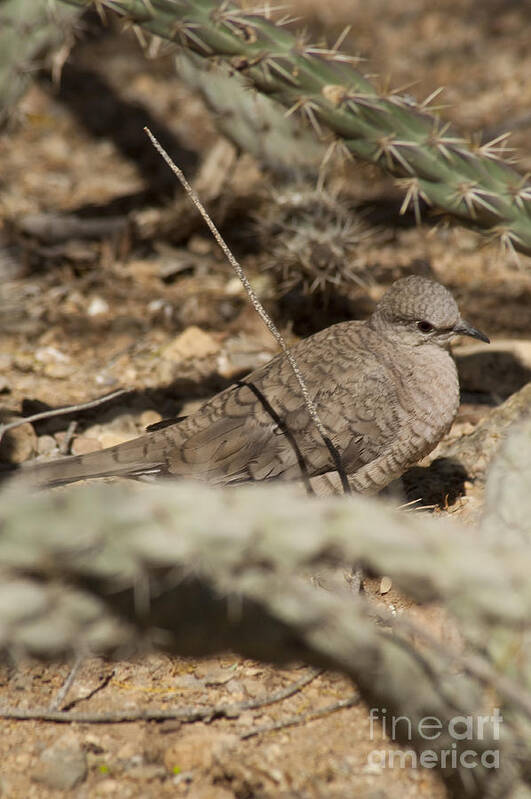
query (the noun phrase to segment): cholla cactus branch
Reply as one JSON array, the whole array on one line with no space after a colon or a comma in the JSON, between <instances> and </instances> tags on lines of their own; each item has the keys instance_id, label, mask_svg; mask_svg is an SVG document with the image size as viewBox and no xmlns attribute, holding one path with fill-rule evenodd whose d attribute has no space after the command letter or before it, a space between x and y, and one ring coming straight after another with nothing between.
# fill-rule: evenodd
<instances>
[{"instance_id":1,"label":"cholla cactus branch","mask_svg":"<svg viewBox=\"0 0 531 799\"><path fill-rule=\"evenodd\" d=\"M443 736L430 741L415 732L404 740L408 748L440 750L472 751L500 750L500 769L441 765L441 772L452 797L507 797L517 781L530 779L527 769L531 750L528 660L522 644L528 647L531 613L529 536L516 530L529 518L529 493L521 474L529 469L529 450L521 446L531 433L529 420L509 438L489 480L487 513L480 529L463 531L455 524L390 510L374 499L359 497L309 501L283 486L217 490L196 482L140 489L98 485L32 497L3 493L0 514L0 648L13 654L28 652L43 657L56 657L80 648L119 653L139 640L138 632L154 635L167 651L199 656L232 648L246 656L282 663L302 659L313 665L336 668L353 677L367 702L408 718L414 731L425 716L434 716L446 727L452 718L470 715L479 736L456 740ZM389 628L375 624L370 606L346 591L326 591L311 586L306 574L358 561L376 573L388 573L396 584L420 601L439 600L460 624L461 633L475 648L463 653L421 635L422 650L415 649L406 632L407 616ZM478 727L476 722L492 705L492 689L505 717L500 741L489 726ZM502 644L519 644L518 657L503 657ZM499 540L508 530L511 534L507 544ZM487 642L493 658L485 660Z\"/></svg>"},{"instance_id":2,"label":"cholla cactus branch","mask_svg":"<svg viewBox=\"0 0 531 799\"><path fill-rule=\"evenodd\" d=\"M246 13L226 2L221 4L211 0L100 0L100 5L106 6L158 36L172 40L210 60L222 59L247 78L251 85L291 110L298 110L307 117L318 134L325 126L344 140L349 150L360 158L376 164L399 179L415 177L418 182L418 196L464 223L502 239L508 248L531 254L531 186L521 175L501 159L500 138L478 149L459 137L426 110L435 93L419 105L408 96L379 92L337 48L327 49L309 45L302 36L296 37L279 25L251 12ZM80 7L90 7L94 0L66 0Z\"/></svg>"},{"instance_id":3,"label":"cholla cactus branch","mask_svg":"<svg viewBox=\"0 0 531 799\"><path fill-rule=\"evenodd\" d=\"M51 63L52 75L56 78L73 40L72 26L80 12L79 9L67 8L64 4L51 0L0 0L0 125L10 118L12 112L35 72L44 64L45 60L50 64L50 59L45 57L47 53L52 53Z\"/></svg>"},{"instance_id":4,"label":"cholla cactus branch","mask_svg":"<svg viewBox=\"0 0 531 799\"><path fill-rule=\"evenodd\" d=\"M318 166L323 161L324 145L316 139L311 130L304 128L298 120L286 117L281 107L265 95L249 91L244 78L230 69L229 65L212 65L212 69L205 69L204 60L195 53L181 48L176 60L177 73L184 82L201 93L208 107L212 110L216 125L224 135L245 152L249 152L270 169L283 175L287 172L298 174L310 171L314 173ZM158 38L152 41L161 42Z\"/></svg>"}]
</instances>

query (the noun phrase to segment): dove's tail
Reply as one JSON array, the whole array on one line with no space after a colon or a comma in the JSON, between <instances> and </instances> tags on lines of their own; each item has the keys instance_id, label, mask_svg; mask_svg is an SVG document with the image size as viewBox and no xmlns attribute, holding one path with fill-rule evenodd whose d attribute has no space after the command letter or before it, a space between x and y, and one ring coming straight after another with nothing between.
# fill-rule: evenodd
<instances>
[{"instance_id":1,"label":"dove's tail","mask_svg":"<svg viewBox=\"0 0 531 799\"><path fill-rule=\"evenodd\" d=\"M91 478L114 476L124 476L133 477L150 474L161 474L167 472L167 454L168 442L163 430L158 433L151 433L132 440L100 451L24 466L16 471L14 480L19 481L30 487L41 488L57 486Z\"/></svg>"}]
</instances>

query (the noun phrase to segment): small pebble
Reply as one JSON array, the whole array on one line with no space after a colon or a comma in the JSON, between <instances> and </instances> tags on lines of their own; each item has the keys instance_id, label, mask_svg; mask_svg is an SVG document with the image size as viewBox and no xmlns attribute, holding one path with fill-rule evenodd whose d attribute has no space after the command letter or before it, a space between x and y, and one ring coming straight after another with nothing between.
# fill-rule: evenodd
<instances>
[{"instance_id":1,"label":"small pebble","mask_svg":"<svg viewBox=\"0 0 531 799\"><path fill-rule=\"evenodd\" d=\"M118 445L136 438L138 434L134 432L122 430L109 430L102 433L99 437L99 442L102 448L105 448Z\"/></svg>"},{"instance_id":2,"label":"small pebble","mask_svg":"<svg viewBox=\"0 0 531 799\"><path fill-rule=\"evenodd\" d=\"M221 345L210 335L197 326L193 325L187 328L164 348L163 353L163 357L170 360L179 361L189 358L200 359L218 353Z\"/></svg>"},{"instance_id":3,"label":"small pebble","mask_svg":"<svg viewBox=\"0 0 531 799\"><path fill-rule=\"evenodd\" d=\"M44 375L51 378L60 379L66 378L72 375L75 367L69 363L47 363L44 367Z\"/></svg>"},{"instance_id":4,"label":"small pebble","mask_svg":"<svg viewBox=\"0 0 531 799\"><path fill-rule=\"evenodd\" d=\"M205 255L212 251L212 241L204 236L192 235L188 241L187 248L189 252L200 255Z\"/></svg>"},{"instance_id":5,"label":"small pebble","mask_svg":"<svg viewBox=\"0 0 531 799\"><path fill-rule=\"evenodd\" d=\"M34 358L28 354L21 353L16 356L13 363L14 367L19 371L24 373L28 373L33 371L35 366Z\"/></svg>"},{"instance_id":6,"label":"small pebble","mask_svg":"<svg viewBox=\"0 0 531 799\"><path fill-rule=\"evenodd\" d=\"M154 410L148 409L141 414L140 419L140 424L144 429L153 424L159 423L162 419L162 415Z\"/></svg>"},{"instance_id":7,"label":"small pebble","mask_svg":"<svg viewBox=\"0 0 531 799\"><path fill-rule=\"evenodd\" d=\"M75 736L71 733L67 733L54 742L51 746L45 749L40 756L38 764L31 775L31 779L35 782L40 783L53 790L71 790L85 780L87 773L87 765L86 756Z\"/></svg>"},{"instance_id":8,"label":"small pebble","mask_svg":"<svg viewBox=\"0 0 531 799\"><path fill-rule=\"evenodd\" d=\"M82 436L78 436L72 441L71 450L72 454L77 455L87 454L94 451L99 450L102 448L101 442L96 439Z\"/></svg>"},{"instance_id":9,"label":"small pebble","mask_svg":"<svg viewBox=\"0 0 531 799\"><path fill-rule=\"evenodd\" d=\"M94 296L91 300L88 306L87 311L88 316L92 317L102 315L108 313L110 308L108 303L102 298L98 296Z\"/></svg>"},{"instance_id":10,"label":"small pebble","mask_svg":"<svg viewBox=\"0 0 531 799\"><path fill-rule=\"evenodd\" d=\"M43 435L38 438L37 443L37 451L39 455L50 455L58 450L57 444L55 438L50 435Z\"/></svg>"},{"instance_id":11,"label":"small pebble","mask_svg":"<svg viewBox=\"0 0 531 799\"><path fill-rule=\"evenodd\" d=\"M35 359L41 363L48 364L66 363L70 360L68 356L55 347L51 346L45 346L36 350L35 355Z\"/></svg>"}]
</instances>

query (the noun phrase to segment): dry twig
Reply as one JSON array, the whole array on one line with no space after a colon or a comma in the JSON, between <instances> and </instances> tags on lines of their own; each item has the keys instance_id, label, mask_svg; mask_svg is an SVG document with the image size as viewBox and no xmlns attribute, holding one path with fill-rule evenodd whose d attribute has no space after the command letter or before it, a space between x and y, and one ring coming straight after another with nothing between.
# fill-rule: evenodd
<instances>
[{"instance_id":1,"label":"dry twig","mask_svg":"<svg viewBox=\"0 0 531 799\"><path fill-rule=\"evenodd\" d=\"M298 726L317 719L331 714L339 710L352 707L360 703L360 698L358 694L354 694L346 699L338 701L319 709L291 717L285 720L256 727L241 734L240 739L245 740L258 735L291 727Z\"/></svg>"},{"instance_id":2,"label":"dry twig","mask_svg":"<svg viewBox=\"0 0 531 799\"><path fill-rule=\"evenodd\" d=\"M0 425L0 444L4 434L10 430L27 423L32 424L35 422L58 416L67 415L94 408L111 401L124 394L128 393L128 389L119 389L98 399L63 407L40 412L4 425Z\"/></svg>"},{"instance_id":3,"label":"dry twig","mask_svg":"<svg viewBox=\"0 0 531 799\"><path fill-rule=\"evenodd\" d=\"M210 721L220 718L236 718L244 711L256 709L280 702L296 694L315 679L322 671L312 669L309 674L292 684L269 695L240 703L190 708L176 708L172 710L145 709L136 711L111 711L104 713L76 712L51 710L21 710L0 707L0 718L26 720L37 720L58 723L77 723L110 724L140 721L152 721L175 720L185 723L192 723L198 721Z\"/></svg>"}]
</instances>

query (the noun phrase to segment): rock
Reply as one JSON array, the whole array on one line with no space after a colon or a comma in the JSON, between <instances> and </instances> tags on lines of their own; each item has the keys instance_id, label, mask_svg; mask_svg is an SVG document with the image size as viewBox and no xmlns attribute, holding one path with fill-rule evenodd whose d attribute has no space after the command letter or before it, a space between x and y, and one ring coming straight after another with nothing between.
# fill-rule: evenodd
<instances>
[{"instance_id":1,"label":"rock","mask_svg":"<svg viewBox=\"0 0 531 799\"><path fill-rule=\"evenodd\" d=\"M239 278L235 276L228 280L225 286L225 293L229 296L237 296L245 293L245 289Z\"/></svg>"},{"instance_id":2,"label":"rock","mask_svg":"<svg viewBox=\"0 0 531 799\"><path fill-rule=\"evenodd\" d=\"M97 788L93 795L94 797L118 795L123 798L133 795L130 790L125 791L123 783L116 779L108 778L98 783Z\"/></svg>"},{"instance_id":3,"label":"rock","mask_svg":"<svg viewBox=\"0 0 531 799\"><path fill-rule=\"evenodd\" d=\"M43 364L51 364L66 363L70 360L68 356L54 346L45 346L37 349L35 353L35 360Z\"/></svg>"},{"instance_id":4,"label":"rock","mask_svg":"<svg viewBox=\"0 0 531 799\"><path fill-rule=\"evenodd\" d=\"M188 242L187 247L189 251L195 254L201 255L205 255L209 253L212 249L213 241L201 235L194 234L189 238Z\"/></svg>"},{"instance_id":5,"label":"rock","mask_svg":"<svg viewBox=\"0 0 531 799\"><path fill-rule=\"evenodd\" d=\"M269 361L278 351L278 347L270 332L264 327L265 333L260 330L256 331L252 328L250 334L243 332L226 340L217 360L217 371L224 377L231 379L240 373L250 371ZM241 313L239 318L245 319Z\"/></svg>"},{"instance_id":6,"label":"rock","mask_svg":"<svg viewBox=\"0 0 531 799\"><path fill-rule=\"evenodd\" d=\"M229 355L224 352L219 355L217 362L217 370L220 375L227 379L233 379L242 373L249 372L268 362L272 357L271 353L257 352L235 352Z\"/></svg>"},{"instance_id":7,"label":"rock","mask_svg":"<svg viewBox=\"0 0 531 799\"><path fill-rule=\"evenodd\" d=\"M167 770L172 773L187 772L197 770L209 771L222 755L227 753L239 740L238 736L223 733L203 727L184 732L165 752L163 758Z\"/></svg>"},{"instance_id":8,"label":"rock","mask_svg":"<svg viewBox=\"0 0 531 799\"><path fill-rule=\"evenodd\" d=\"M99 386L109 387L117 385L117 379L113 376L105 373L101 373L95 376L95 383Z\"/></svg>"},{"instance_id":9,"label":"rock","mask_svg":"<svg viewBox=\"0 0 531 799\"><path fill-rule=\"evenodd\" d=\"M119 749L116 754L116 758L130 766L142 764L143 760L142 756L138 751L136 741L132 740L126 740Z\"/></svg>"},{"instance_id":10,"label":"rock","mask_svg":"<svg viewBox=\"0 0 531 799\"><path fill-rule=\"evenodd\" d=\"M196 326L192 325L184 330L183 332L167 345L163 351L163 357L169 360L179 361L183 359L194 358L200 359L217 353L220 349L220 345L213 337Z\"/></svg>"},{"instance_id":11,"label":"rock","mask_svg":"<svg viewBox=\"0 0 531 799\"><path fill-rule=\"evenodd\" d=\"M37 451L39 455L50 455L58 451L57 443L54 437L50 435L43 435L38 437L37 444Z\"/></svg>"},{"instance_id":12,"label":"rock","mask_svg":"<svg viewBox=\"0 0 531 799\"><path fill-rule=\"evenodd\" d=\"M118 407L114 409L113 413L118 414L111 421L102 425L93 425L86 433L92 437L97 438L103 448L120 444L138 437L139 433L138 427L134 416L124 407Z\"/></svg>"},{"instance_id":13,"label":"rock","mask_svg":"<svg viewBox=\"0 0 531 799\"><path fill-rule=\"evenodd\" d=\"M100 735L94 732L88 732L83 739L83 743L85 750L89 751L95 754L101 755L109 750L111 743L110 737L106 735Z\"/></svg>"},{"instance_id":14,"label":"rock","mask_svg":"<svg viewBox=\"0 0 531 799\"><path fill-rule=\"evenodd\" d=\"M391 590L392 586L392 582L391 578L387 576L383 576L380 583L379 592L382 596Z\"/></svg>"},{"instance_id":15,"label":"rock","mask_svg":"<svg viewBox=\"0 0 531 799\"><path fill-rule=\"evenodd\" d=\"M74 366L69 363L49 363L44 366L43 372L45 376L56 379L63 379L72 375L75 370Z\"/></svg>"},{"instance_id":16,"label":"rock","mask_svg":"<svg viewBox=\"0 0 531 799\"><path fill-rule=\"evenodd\" d=\"M140 417L140 424L144 429L148 427L161 421L163 416L159 413L154 410L148 409L143 412Z\"/></svg>"},{"instance_id":17,"label":"rock","mask_svg":"<svg viewBox=\"0 0 531 799\"><path fill-rule=\"evenodd\" d=\"M13 363L14 368L23 373L30 373L34 371L35 363L34 357L27 353L20 353L15 356Z\"/></svg>"},{"instance_id":18,"label":"rock","mask_svg":"<svg viewBox=\"0 0 531 799\"><path fill-rule=\"evenodd\" d=\"M82 436L74 438L71 447L72 454L77 455L87 454L94 451L101 449L102 445L98 439Z\"/></svg>"},{"instance_id":19,"label":"rock","mask_svg":"<svg viewBox=\"0 0 531 799\"><path fill-rule=\"evenodd\" d=\"M46 786L51 789L60 790L71 790L86 779L87 769L86 756L80 746L78 739L71 732L62 736L49 747L44 750L40 756L38 764L31 775L31 779Z\"/></svg>"},{"instance_id":20,"label":"rock","mask_svg":"<svg viewBox=\"0 0 531 799\"><path fill-rule=\"evenodd\" d=\"M103 431L99 437L99 442L102 448L105 448L124 443L138 436L138 432L130 433L130 432L115 430Z\"/></svg>"},{"instance_id":21,"label":"rock","mask_svg":"<svg viewBox=\"0 0 531 799\"><path fill-rule=\"evenodd\" d=\"M231 669L224 668L220 665L216 664L213 665L211 661L206 661L202 663L201 662L196 666L194 674L197 679L202 681L204 685L208 686L215 685L224 685L234 678L234 671Z\"/></svg>"},{"instance_id":22,"label":"rock","mask_svg":"<svg viewBox=\"0 0 531 799\"><path fill-rule=\"evenodd\" d=\"M16 464L22 463L29 459L37 450L37 436L32 425L28 423L14 428L5 433L0 444L0 461Z\"/></svg>"},{"instance_id":23,"label":"rock","mask_svg":"<svg viewBox=\"0 0 531 799\"><path fill-rule=\"evenodd\" d=\"M48 377L60 379L70 376L75 371L75 367L72 363L68 355L67 355L57 348L50 345L38 348L35 353L35 359L38 363L43 365L43 373Z\"/></svg>"},{"instance_id":24,"label":"rock","mask_svg":"<svg viewBox=\"0 0 531 799\"><path fill-rule=\"evenodd\" d=\"M173 306L168 301L158 298L153 300L148 304L147 309L150 314L160 314L166 318L171 318L173 314Z\"/></svg>"},{"instance_id":25,"label":"rock","mask_svg":"<svg viewBox=\"0 0 531 799\"><path fill-rule=\"evenodd\" d=\"M104 299L98 296L94 296L91 300L88 306L87 311L87 315L92 317L106 314L110 311L109 305Z\"/></svg>"}]
</instances>

